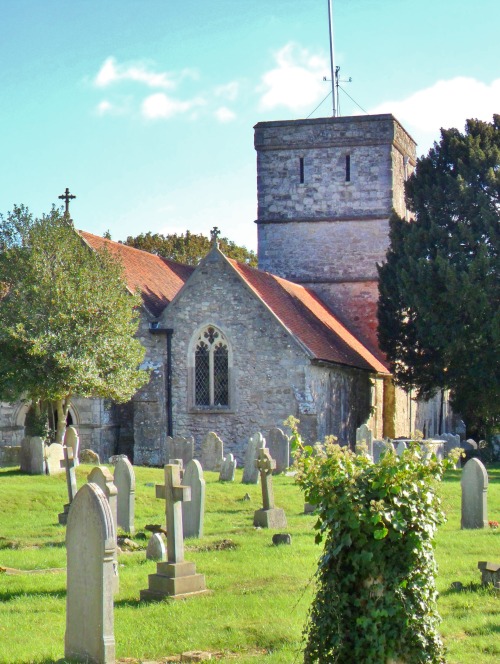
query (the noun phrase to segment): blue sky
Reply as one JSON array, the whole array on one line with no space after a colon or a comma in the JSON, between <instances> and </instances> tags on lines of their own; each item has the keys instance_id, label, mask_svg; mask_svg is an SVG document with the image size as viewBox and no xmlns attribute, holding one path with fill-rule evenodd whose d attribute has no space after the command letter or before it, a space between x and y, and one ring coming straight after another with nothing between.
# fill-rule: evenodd
<instances>
[{"instance_id":1,"label":"blue sky","mask_svg":"<svg viewBox=\"0 0 500 664\"><path fill-rule=\"evenodd\" d=\"M76 227L100 234L109 229L114 240L148 231L165 233L189 231L206 234L216 224L227 238L256 249L256 179L253 125L264 120L307 118L330 91L322 76L329 76L328 0L176 0L2 0L0 30L2 155L0 169L0 211L5 214L16 203L24 203L37 215L49 210L67 186L77 197L70 208ZM500 108L500 64L499 49L500 1L491 0L333 0L336 64L341 66L341 78L354 80L341 85L366 112L393 112L418 142L419 154L427 151L439 134L440 126L463 128L467 116L489 120ZM362 113L347 96L341 94L341 115ZM311 117L331 116L331 103L328 98Z\"/></svg>"}]
</instances>

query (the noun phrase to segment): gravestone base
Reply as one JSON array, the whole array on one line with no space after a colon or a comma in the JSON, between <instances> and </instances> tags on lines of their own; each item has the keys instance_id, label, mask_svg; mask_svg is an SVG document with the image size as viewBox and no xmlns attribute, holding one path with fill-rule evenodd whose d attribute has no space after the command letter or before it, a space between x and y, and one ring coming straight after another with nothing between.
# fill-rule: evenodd
<instances>
[{"instance_id":1,"label":"gravestone base","mask_svg":"<svg viewBox=\"0 0 500 664\"><path fill-rule=\"evenodd\" d=\"M70 503L66 504L65 504L63 509L64 511L58 515L58 520L60 525L66 525L67 523L68 516L70 505Z\"/></svg>"},{"instance_id":2,"label":"gravestone base","mask_svg":"<svg viewBox=\"0 0 500 664\"><path fill-rule=\"evenodd\" d=\"M254 526L259 527L277 529L286 528L287 526L286 516L284 510L280 508L273 508L269 509L260 509L255 511L254 516Z\"/></svg>"},{"instance_id":3,"label":"gravestone base","mask_svg":"<svg viewBox=\"0 0 500 664\"><path fill-rule=\"evenodd\" d=\"M140 590L140 600L160 600L166 597L170 597L174 599L181 599L209 592L206 588L204 575L196 573L196 563L188 562L173 563L169 562L162 562L157 564L157 573L149 575L149 588L145 590Z\"/></svg>"},{"instance_id":4,"label":"gravestone base","mask_svg":"<svg viewBox=\"0 0 500 664\"><path fill-rule=\"evenodd\" d=\"M496 588L500 581L500 564L484 561L479 561L478 564L478 568L481 572L481 581L482 585L486 585L493 584Z\"/></svg>"}]
</instances>

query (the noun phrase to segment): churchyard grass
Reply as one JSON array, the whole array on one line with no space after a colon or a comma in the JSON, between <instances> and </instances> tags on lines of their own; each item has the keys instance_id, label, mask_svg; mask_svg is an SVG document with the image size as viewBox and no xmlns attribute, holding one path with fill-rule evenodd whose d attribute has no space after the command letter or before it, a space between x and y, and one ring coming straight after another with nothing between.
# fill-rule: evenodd
<instances>
[{"instance_id":1,"label":"churchyard grass","mask_svg":"<svg viewBox=\"0 0 500 664\"><path fill-rule=\"evenodd\" d=\"M210 593L186 601L138 602L139 591L148 587L147 575L156 572L155 562L145 560L145 550L120 554L120 591L115 600L115 636L118 659L155 660L189 650L206 650L222 654L219 661L285 663L300 662L301 633L313 592L312 579L320 549L313 541L314 515L303 515L303 498L291 477L274 477L275 505L285 508L293 546L273 547L270 540L274 531L253 529L253 512L262 505L260 485L241 485L241 471L237 472L235 483L218 483L218 474L205 472L206 486L205 537L186 541L186 560L196 562L198 572L205 574ZM5 664L52 663L63 658L65 622L65 528L56 522L66 498L65 474L53 477L23 475L11 469L0 469L0 566L24 570L54 570L46 573L0 574L0 662ZM448 521L439 531L437 541L439 608L443 621L440 629L448 649L447 661L452 664L492 663L499 660L500 598L493 590L480 587L479 559L500 562L500 530L460 531L460 471L449 472L440 488ZM140 534L146 524L164 523L164 502L155 498L154 484L164 483L161 469L136 468L136 531ZM488 519L500 522L500 467L489 467ZM78 486L82 485L92 466L77 467ZM450 588L453 581L460 581L464 587L460 592ZM146 543L135 535L134 540L145 547ZM247 492L252 500L241 500Z\"/></svg>"}]
</instances>

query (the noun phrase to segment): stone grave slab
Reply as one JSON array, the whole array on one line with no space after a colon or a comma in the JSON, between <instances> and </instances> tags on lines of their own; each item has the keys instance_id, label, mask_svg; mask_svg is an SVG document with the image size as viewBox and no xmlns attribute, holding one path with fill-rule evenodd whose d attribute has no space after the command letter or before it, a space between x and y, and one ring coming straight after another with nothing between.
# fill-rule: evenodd
<instances>
[{"instance_id":1,"label":"stone grave slab","mask_svg":"<svg viewBox=\"0 0 500 664\"><path fill-rule=\"evenodd\" d=\"M63 445L57 443L53 443L45 448L45 458L47 469L48 475L53 475L60 474L65 471L65 468L61 466L61 463L64 459L64 452Z\"/></svg>"},{"instance_id":2,"label":"stone grave slab","mask_svg":"<svg viewBox=\"0 0 500 664\"><path fill-rule=\"evenodd\" d=\"M186 468L182 479L183 484L191 488L191 500L182 503L183 526L183 532L184 538L199 538L203 536L204 517L205 509L205 482L202 467L199 461L193 459L188 464Z\"/></svg>"},{"instance_id":3,"label":"stone grave slab","mask_svg":"<svg viewBox=\"0 0 500 664\"><path fill-rule=\"evenodd\" d=\"M114 483L114 478L106 466L95 466L87 477L87 481L98 485L105 495L109 503L114 525L115 533L117 533L117 489ZM117 572L115 579L115 593L119 593L119 577ZM116 564L117 562L117 547L115 547Z\"/></svg>"},{"instance_id":4,"label":"stone grave slab","mask_svg":"<svg viewBox=\"0 0 500 664\"><path fill-rule=\"evenodd\" d=\"M210 471L220 471L221 466L223 459L223 442L219 436L214 432L208 432L202 442L201 447L201 464L204 469Z\"/></svg>"},{"instance_id":5,"label":"stone grave slab","mask_svg":"<svg viewBox=\"0 0 500 664\"><path fill-rule=\"evenodd\" d=\"M30 474L35 475L44 475L46 470L45 459L45 446L41 437L31 437L30 442Z\"/></svg>"},{"instance_id":6,"label":"stone grave slab","mask_svg":"<svg viewBox=\"0 0 500 664\"><path fill-rule=\"evenodd\" d=\"M117 491L117 525L126 532L132 534L135 532L134 518L135 518L135 489L136 485L135 474L133 467L128 458L122 456L117 459L114 470L114 481Z\"/></svg>"},{"instance_id":7,"label":"stone grave slab","mask_svg":"<svg viewBox=\"0 0 500 664\"><path fill-rule=\"evenodd\" d=\"M77 430L74 426L70 426L66 428L64 439L64 445L72 448L73 452L73 458L75 461L75 466L79 465L79 457L80 445L79 436Z\"/></svg>"},{"instance_id":8,"label":"stone grave slab","mask_svg":"<svg viewBox=\"0 0 500 664\"><path fill-rule=\"evenodd\" d=\"M160 533L153 533L148 543L146 551L146 559L150 560L161 561L166 561L167 557L166 548L163 535Z\"/></svg>"},{"instance_id":9,"label":"stone grave slab","mask_svg":"<svg viewBox=\"0 0 500 664\"><path fill-rule=\"evenodd\" d=\"M221 470L219 476L219 481L229 482L233 482L235 478L235 472L237 465L237 461L232 453L229 453L224 459L221 466Z\"/></svg>"},{"instance_id":10,"label":"stone grave slab","mask_svg":"<svg viewBox=\"0 0 500 664\"><path fill-rule=\"evenodd\" d=\"M373 457L374 453L373 448L373 434L370 428L366 424L362 424L356 431L356 453L359 453L358 449L361 450L366 446L368 454Z\"/></svg>"},{"instance_id":11,"label":"stone grave slab","mask_svg":"<svg viewBox=\"0 0 500 664\"><path fill-rule=\"evenodd\" d=\"M257 458L261 449L265 448L265 440L260 432L258 432L253 435L249 439L245 455L242 483L247 484L257 484L259 480L259 471L256 465Z\"/></svg>"},{"instance_id":12,"label":"stone grave slab","mask_svg":"<svg viewBox=\"0 0 500 664\"><path fill-rule=\"evenodd\" d=\"M270 430L266 439L268 448L272 458L276 461L276 468L273 472L273 474L279 474L285 472L288 468L290 464L290 439L280 428L275 427Z\"/></svg>"},{"instance_id":13,"label":"stone grave slab","mask_svg":"<svg viewBox=\"0 0 500 664\"><path fill-rule=\"evenodd\" d=\"M480 460L476 458L472 458L463 466L461 481L462 496L461 505L461 529L479 529L488 527L487 508L487 499L488 477L486 469Z\"/></svg>"},{"instance_id":14,"label":"stone grave slab","mask_svg":"<svg viewBox=\"0 0 500 664\"><path fill-rule=\"evenodd\" d=\"M188 437L176 436L172 437L168 436L166 440L166 459L182 459L183 467L186 467L189 462L194 458L194 437Z\"/></svg>"}]
</instances>

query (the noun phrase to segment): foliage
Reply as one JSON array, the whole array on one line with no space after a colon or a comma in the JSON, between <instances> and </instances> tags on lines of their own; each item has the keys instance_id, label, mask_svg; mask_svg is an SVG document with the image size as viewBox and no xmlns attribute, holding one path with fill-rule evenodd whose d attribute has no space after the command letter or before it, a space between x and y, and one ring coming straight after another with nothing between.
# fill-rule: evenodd
<instances>
[{"instance_id":1,"label":"foliage","mask_svg":"<svg viewBox=\"0 0 500 664\"><path fill-rule=\"evenodd\" d=\"M358 455L331 442L313 449L302 445L299 438L296 456L297 474L296 479L309 503L316 505L318 514L316 542L325 541L316 576L317 590L306 629L305 662L378 664L397 660L407 664L444 662L443 649L437 630L439 619L436 608L435 565L433 540L437 527L445 519L433 484L442 477L449 462L439 462L433 455L424 463L425 452L415 441L400 457L388 450L376 465L367 455Z\"/></svg>"},{"instance_id":2,"label":"foliage","mask_svg":"<svg viewBox=\"0 0 500 664\"><path fill-rule=\"evenodd\" d=\"M464 135L456 129L442 130L440 142L418 161L415 171L406 184L406 205L414 217L409 223L394 213L390 222L390 246L385 264L380 269L379 340L390 361L397 382L405 388L416 388L420 396L427 398L441 388L451 390L452 406L463 416L472 432L482 436L500 424L500 277L499 269L500 225L500 115L495 115L492 124L468 119Z\"/></svg>"},{"instance_id":3,"label":"foliage","mask_svg":"<svg viewBox=\"0 0 500 664\"><path fill-rule=\"evenodd\" d=\"M144 350L134 335L137 329L139 298L130 294L126 289L121 266L109 253L90 250L74 230L70 221L54 209L40 219L34 218L25 207L19 206L5 217L0 215L0 280L5 290L0 302L0 400L13 402L19 399L29 399L34 406L34 421L39 428L45 404L52 403L58 415L58 437L60 441L72 395L109 398L119 402L128 400L147 380L147 373L137 368L144 357Z\"/></svg>"},{"instance_id":4,"label":"foliage","mask_svg":"<svg viewBox=\"0 0 500 664\"><path fill-rule=\"evenodd\" d=\"M190 265L197 265L202 258L210 251L211 241L202 234L193 234L186 230L186 234L173 234L165 235L149 232L143 233L136 237L128 237L124 244L176 261ZM256 267L257 259L255 252L239 246L226 238L219 238L219 245L221 250L225 255L238 261Z\"/></svg>"}]
</instances>

